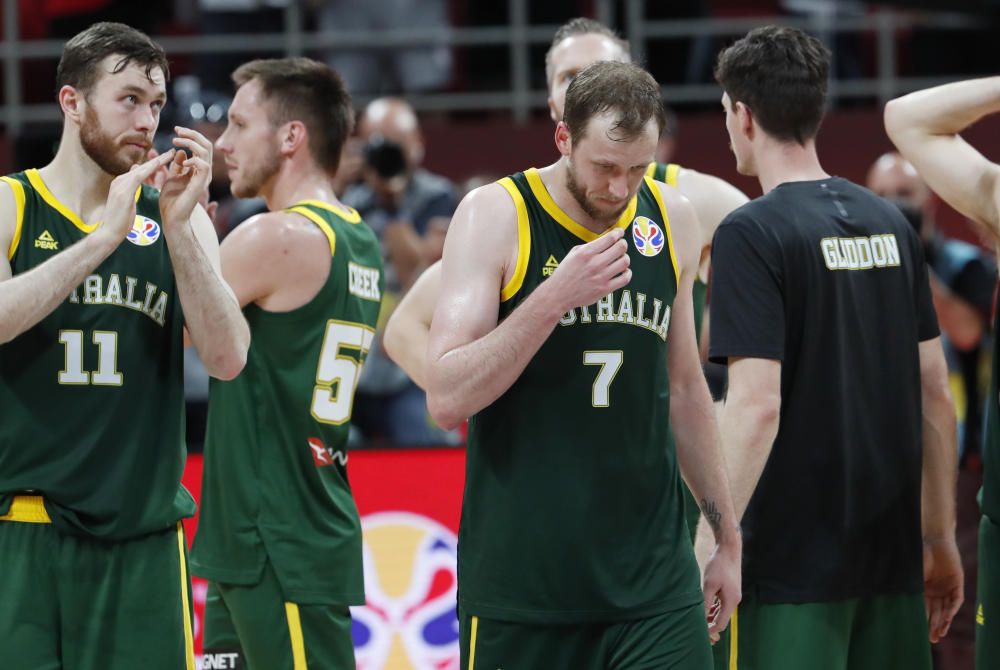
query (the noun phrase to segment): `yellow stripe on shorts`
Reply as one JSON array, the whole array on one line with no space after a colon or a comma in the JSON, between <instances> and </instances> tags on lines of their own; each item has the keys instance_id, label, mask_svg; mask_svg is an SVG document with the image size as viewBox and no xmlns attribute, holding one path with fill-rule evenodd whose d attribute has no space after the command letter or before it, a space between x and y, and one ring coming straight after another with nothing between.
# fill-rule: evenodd
<instances>
[{"instance_id":1,"label":"yellow stripe on shorts","mask_svg":"<svg viewBox=\"0 0 1000 670\"><path fill-rule=\"evenodd\" d=\"M478 625L478 617L474 616L471 619L470 650L468 670L474 670L476 641Z\"/></svg>"},{"instance_id":2,"label":"yellow stripe on shorts","mask_svg":"<svg viewBox=\"0 0 1000 670\"><path fill-rule=\"evenodd\" d=\"M285 602L285 608L291 642L293 661L293 670L307 670L306 656L304 648L304 640L301 625L299 609L297 604L289 602Z\"/></svg>"},{"instance_id":3,"label":"yellow stripe on shorts","mask_svg":"<svg viewBox=\"0 0 1000 670\"><path fill-rule=\"evenodd\" d=\"M180 573L181 581L182 607L186 666L186 670L196 670L194 652L192 622L192 615L189 598L188 579L183 527L182 522L177 522L177 531Z\"/></svg>"}]
</instances>

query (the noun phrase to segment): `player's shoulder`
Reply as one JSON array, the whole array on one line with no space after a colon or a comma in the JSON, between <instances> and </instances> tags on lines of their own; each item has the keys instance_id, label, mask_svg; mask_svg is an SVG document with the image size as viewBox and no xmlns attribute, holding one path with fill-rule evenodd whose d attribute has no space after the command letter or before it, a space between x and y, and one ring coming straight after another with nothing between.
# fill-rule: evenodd
<instances>
[{"instance_id":1,"label":"player's shoulder","mask_svg":"<svg viewBox=\"0 0 1000 670\"><path fill-rule=\"evenodd\" d=\"M479 187L469 192L460 202L455 217L463 222L473 220L480 220L487 219L494 223L502 225L504 221L516 222L519 213L524 207L524 200L517 188L508 177Z\"/></svg>"},{"instance_id":2,"label":"player's shoulder","mask_svg":"<svg viewBox=\"0 0 1000 670\"><path fill-rule=\"evenodd\" d=\"M305 217L295 212L281 210L260 213L250 217L235 227L225 239L224 243L231 247L236 245L268 255L272 253L280 253L284 245L291 239L302 238L306 240L324 238L323 232Z\"/></svg>"}]
</instances>

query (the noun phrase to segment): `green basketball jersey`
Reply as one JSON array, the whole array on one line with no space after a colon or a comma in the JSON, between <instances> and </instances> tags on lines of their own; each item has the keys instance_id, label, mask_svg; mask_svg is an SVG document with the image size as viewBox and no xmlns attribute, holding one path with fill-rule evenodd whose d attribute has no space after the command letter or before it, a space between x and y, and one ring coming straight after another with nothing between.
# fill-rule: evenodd
<instances>
[{"instance_id":1,"label":"green basketball jersey","mask_svg":"<svg viewBox=\"0 0 1000 670\"><path fill-rule=\"evenodd\" d=\"M137 193L135 224L127 239L52 312L39 323L0 348L0 401L6 416L0 424L0 511L6 511L13 494L32 490L42 495L53 523L64 531L109 539L124 539L166 529L195 511L193 500L180 484L186 453L184 440L182 312L166 241L161 228L157 190L143 186ZM18 209L16 231L8 255L14 277L32 269L81 240L100 224L86 224L50 192L36 169L2 178L13 190Z\"/></svg>"},{"instance_id":2,"label":"green basketball jersey","mask_svg":"<svg viewBox=\"0 0 1000 670\"><path fill-rule=\"evenodd\" d=\"M355 385L373 338L384 284L380 246L373 232L352 209L349 214L326 203L310 200L289 208L315 223L328 237L332 258L328 280L311 302L290 312L268 312L251 303L243 309L252 333L246 368L234 381L213 381L210 389L201 513L191 559L193 573L222 583L251 584L258 582L266 560L270 562L287 598L302 603L364 604L361 527L347 477L347 443Z\"/></svg>"},{"instance_id":3,"label":"green basketball jersey","mask_svg":"<svg viewBox=\"0 0 1000 670\"><path fill-rule=\"evenodd\" d=\"M640 617L691 605L701 600L698 572L683 516L683 499L675 452L669 439L668 332L678 281L678 268L667 216L656 184L647 178L617 224L625 230L633 274L630 284L592 305L567 313L515 383L500 398L470 419L465 490L459 545L459 600L465 612L487 618L545 623L619 620ZM566 215L548 194L537 171L533 169L499 181L514 199L518 215L519 256L514 277L501 293L501 321L556 269L571 248L598 237Z\"/></svg>"},{"instance_id":4,"label":"green basketball jersey","mask_svg":"<svg viewBox=\"0 0 1000 670\"><path fill-rule=\"evenodd\" d=\"M982 493L981 510L995 523L1000 523L1000 328L1000 295L998 295L994 308L994 339L990 389L987 397L986 426L983 447L984 480Z\"/></svg>"}]
</instances>

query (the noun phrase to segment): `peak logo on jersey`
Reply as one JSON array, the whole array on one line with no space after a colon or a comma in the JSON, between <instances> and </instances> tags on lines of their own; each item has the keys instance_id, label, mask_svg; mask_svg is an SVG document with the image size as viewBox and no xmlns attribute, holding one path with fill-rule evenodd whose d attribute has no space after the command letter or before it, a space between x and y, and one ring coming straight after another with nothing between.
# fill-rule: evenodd
<instances>
[{"instance_id":1,"label":"peak logo on jersey","mask_svg":"<svg viewBox=\"0 0 1000 670\"><path fill-rule=\"evenodd\" d=\"M352 633L358 670L459 670L459 638L456 608L457 582L457 537L447 528L426 516L405 512L383 512L365 516L362 520L363 535L364 575L367 605L352 608Z\"/></svg>"},{"instance_id":2,"label":"peak logo on jersey","mask_svg":"<svg viewBox=\"0 0 1000 670\"><path fill-rule=\"evenodd\" d=\"M981 626L985 625L985 619L984 615L983 604L979 603L976 614L976 623Z\"/></svg>"},{"instance_id":3,"label":"peak logo on jersey","mask_svg":"<svg viewBox=\"0 0 1000 670\"><path fill-rule=\"evenodd\" d=\"M311 437L307 440L316 467L324 467L332 465L338 461L342 466L346 466L347 462L347 456L344 452L338 451L331 451L319 438Z\"/></svg>"},{"instance_id":4,"label":"peak logo on jersey","mask_svg":"<svg viewBox=\"0 0 1000 670\"><path fill-rule=\"evenodd\" d=\"M657 255L662 251L665 241L665 236L661 228L653 221L647 217L639 216L634 219L632 225L632 234L634 243L637 250L643 255L647 257L652 257Z\"/></svg>"},{"instance_id":5,"label":"peak logo on jersey","mask_svg":"<svg viewBox=\"0 0 1000 670\"><path fill-rule=\"evenodd\" d=\"M35 248L39 248L52 251L58 250L58 243L52 236L47 229L39 235L34 244Z\"/></svg>"},{"instance_id":6,"label":"peak logo on jersey","mask_svg":"<svg viewBox=\"0 0 1000 670\"><path fill-rule=\"evenodd\" d=\"M559 264L554 255L550 255L543 268L542 267L542 272L543 276L547 277L552 275L558 268Z\"/></svg>"},{"instance_id":7,"label":"peak logo on jersey","mask_svg":"<svg viewBox=\"0 0 1000 670\"><path fill-rule=\"evenodd\" d=\"M151 219L137 214L134 221L132 229L128 232L126 239L133 244L140 246L148 246L154 243L160 236L161 229L159 224Z\"/></svg>"}]
</instances>

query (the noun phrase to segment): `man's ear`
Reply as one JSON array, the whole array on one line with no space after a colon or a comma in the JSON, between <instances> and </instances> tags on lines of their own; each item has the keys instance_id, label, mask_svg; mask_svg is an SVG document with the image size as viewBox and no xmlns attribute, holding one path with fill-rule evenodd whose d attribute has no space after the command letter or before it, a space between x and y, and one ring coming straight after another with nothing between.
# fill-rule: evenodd
<instances>
[{"instance_id":1,"label":"man's ear","mask_svg":"<svg viewBox=\"0 0 1000 670\"><path fill-rule=\"evenodd\" d=\"M554 140L555 138L555 143L561 155L565 156L569 156L572 150L572 139L568 127L565 122L559 121L556 126Z\"/></svg>"},{"instance_id":2,"label":"man's ear","mask_svg":"<svg viewBox=\"0 0 1000 670\"><path fill-rule=\"evenodd\" d=\"M63 85L58 93L57 98L62 111L65 117L71 119L79 125L81 121L86 103L86 98L83 92L80 90L68 85Z\"/></svg>"},{"instance_id":3,"label":"man's ear","mask_svg":"<svg viewBox=\"0 0 1000 670\"><path fill-rule=\"evenodd\" d=\"M301 147L308 144L308 133L304 124L300 121L295 120L284 124L279 130L280 143L279 148L280 153L284 156L289 156L300 150Z\"/></svg>"}]
</instances>

